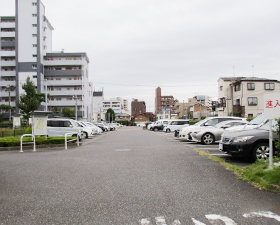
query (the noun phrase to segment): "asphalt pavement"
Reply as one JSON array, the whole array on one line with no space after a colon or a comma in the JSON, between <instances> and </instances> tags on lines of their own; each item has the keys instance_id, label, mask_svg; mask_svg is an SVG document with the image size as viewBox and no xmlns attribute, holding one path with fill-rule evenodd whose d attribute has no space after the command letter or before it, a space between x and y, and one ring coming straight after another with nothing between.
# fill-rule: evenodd
<instances>
[{"instance_id":1,"label":"asphalt pavement","mask_svg":"<svg viewBox=\"0 0 280 225\"><path fill-rule=\"evenodd\" d=\"M58 148L39 149L35 152L25 150L22 154L18 151L0 152L0 224L82 224L115 225L152 224L163 225L194 224L198 225L209 224L280 224L280 194L260 190L244 181L238 180L232 172L226 170L218 163L198 154L194 148L163 134L149 131L136 127L123 127L117 131L109 132L88 140L81 146L68 149Z\"/></svg>"}]
</instances>

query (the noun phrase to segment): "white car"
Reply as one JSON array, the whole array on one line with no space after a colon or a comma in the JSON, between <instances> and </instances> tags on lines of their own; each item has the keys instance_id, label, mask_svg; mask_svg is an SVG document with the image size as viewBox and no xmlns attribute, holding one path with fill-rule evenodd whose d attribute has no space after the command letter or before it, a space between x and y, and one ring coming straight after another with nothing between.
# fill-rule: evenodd
<instances>
[{"instance_id":1,"label":"white car","mask_svg":"<svg viewBox=\"0 0 280 225\"><path fill-rule=\"evenodd\" d=\"M184 127L189 126L189 120L187 119L177 119L175 120L170 120L168 124L164 126L163 131L167 133L173 132L178 129L180 129Z\"/></svg>"},{"instance_id":2,"label":"white car","mask_svg":"<svg viewBox=\"0 0 280 225\"><path fill-rule=\"evenodd\" d=\"M218 123L223 122L221 121L232 120L237 120L246 121L246 118L237 117L229 116L223 116L221 117L208 117L203 120L202 120L198 122L193 125L186 127L182 128L179 132L178 138L184 140L186 140L191 141L191 137L189 134L191 131L196 129L200 127L213 126L214 126Z\"/></svg>"},{"instance_id":3,"label":"white car","mask_svg":"<svg viewBox=\"0 0 280 225\"><path fill-rule=\"evenodd\" d=\"M246 125L248 122L240 120L228 120L219 123L212 127L213 126L200 127L193 130L189 134L191 137L192 141L196 142L200 142L205 145L209 145L214 143L215 142L219 142L221 138L221 137L224 132L226 128L244 125Z\"/></svg>"},{"instance_id":4,"label":"white car","mask_svg":"<svg viewBox=\"0 0 280 225\"><path fill-rule=\"evenodd\" d=\"M79 141L81 141L83 136L83 129L75 120L64 118L51 118L47 120L47 135L49 136L56 137L63 136L67 133L73 133L78 132ZM76 136L78 135L73 134L72 136Z\"/></svg>"},{"instance_id":5,"label":"white car","mask_svg":"<svg viewBox=\"0 0 280 225\"><path fill-rule=\"evenodd\" d=\"M81 121L77 121L77 123L78 123L82 126L83 130L83 131L85 138L89 138L87 137L92 136L94 135L92 127L91 127L83 122Z\"/></svg>"},{"instance_id":6,"label":"white car","mask_svg":"<svg viewBox=\"0 0 280 225\"><path fill-rule=\"evenodd\" d=\"M263 113L259 115L252 120L248 123L246 125L240 126L236 126L225 129L225 132L234 132L242 130L247 130L256 128L261 126L267 122L268 120L264 118L264 114Z\"/></svg>"},{"instance_id":7,"label":"white car","mask_svg":"<svg viewBox=\"0 0 280 225\"><path fill-rule=\"evenodd\" d=\"M89 126L92 127L93 131L93 134L101 134L103 132L101 128L100 128L96 125L92 123L88 122L84 122Z\"/></svg>"}]
</instances>

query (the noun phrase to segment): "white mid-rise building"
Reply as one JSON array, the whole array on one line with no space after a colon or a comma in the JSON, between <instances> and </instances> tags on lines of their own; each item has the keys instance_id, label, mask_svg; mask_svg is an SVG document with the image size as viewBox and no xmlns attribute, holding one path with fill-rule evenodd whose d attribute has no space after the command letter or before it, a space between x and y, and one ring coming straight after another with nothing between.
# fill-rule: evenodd
<instances>
[{"instance_id":1,"label":"white mid-rise building","mask_svg":"<svg viewBox=\"0 0 280 225\"><path fill-rule=\"evenodd\" d=\"M14 113L16 106L15 102L19 101L19 97L24 91L21 86L26 82L27 77L31 78L37 88L37 93L45 93L47 85L47 91L50 96L47 106L51 110L58 109L59 113L65 107L78 108L77 116L81 119L90 121L92 116L91 108L91 100L92 96L90 83L88 81L89 74L88 69L89 60L86 53L74 53L52 52L52 34L53 28L49 21L45 15L45 7L40 0L26 0L22 1L16 0L16 16L6 17L0 17L0 54L1 58L0 63L0 105L3 104L11 105L15 109L11 111ZM41 110L46 108L45 103L42 103ZM4 118L9 117L8 112L4 113Z\"/></svg>"}]
</instances>

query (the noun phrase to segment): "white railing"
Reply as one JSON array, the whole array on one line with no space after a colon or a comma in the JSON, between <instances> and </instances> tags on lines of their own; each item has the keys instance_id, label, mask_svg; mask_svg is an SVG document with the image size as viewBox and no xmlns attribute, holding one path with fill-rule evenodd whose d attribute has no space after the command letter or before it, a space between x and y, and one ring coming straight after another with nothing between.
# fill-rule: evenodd
<instances>
[{"instance_id":1,"label":"white railing","mask_svg":"<svg viewBox=\"0 0 280 225\"><path fill-rule=\"evenodd\" d=\"M65 149L67 149L67 143L70 142L74 141L74 139L68 141L67 138L68 134L69 135L77 134L77 137L76 142L77 140L77 146L79 146L79 137L78 132L74 132L72 133L66 133L65 136Z\"/></svg>"},{"instance_id":2,"label":"white railing","mask_svg":"<svg viewBox=\"0 0 280 225\"><path fill-rule=\"evenodd\" d=\"M33 146L33 151L37 151L36 150L35 135L31 134L25 134L21 136L20 145L20 152L23 152L22 145L24 144L28 144L33 143L34 147ZM25 137L26 136L32 136L33 140L33 142L27 142L23 143L23 137Z\"/></svg>"}]
</instances>

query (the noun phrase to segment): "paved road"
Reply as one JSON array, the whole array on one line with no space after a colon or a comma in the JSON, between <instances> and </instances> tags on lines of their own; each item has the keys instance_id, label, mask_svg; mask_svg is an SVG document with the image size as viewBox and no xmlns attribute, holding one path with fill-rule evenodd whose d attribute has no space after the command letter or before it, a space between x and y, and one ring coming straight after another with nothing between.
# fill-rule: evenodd
<instances>
[{"instance_id":1,"label":"paved road","mask_svg":"<svg viewBox=\"0 0 280 225\"><path fill-rule=\"evenodd\" d=\"M258 190L246 182L236 179L232 173L226 170L218 163L196 153L193 149L176 140L170 140L154 132L146 131L136 127L126 127L114 132L110 132L93 139L83 146L66 150L57 149L39 150L37 152L27 151L23 153L15 152L0 152L0 224L86 224L109 225L132 225L136 224L147 225L154 224L161 225L196 224L194 225L213 224L280 224L280 194Z\"/></svg>"}]
</instances>

